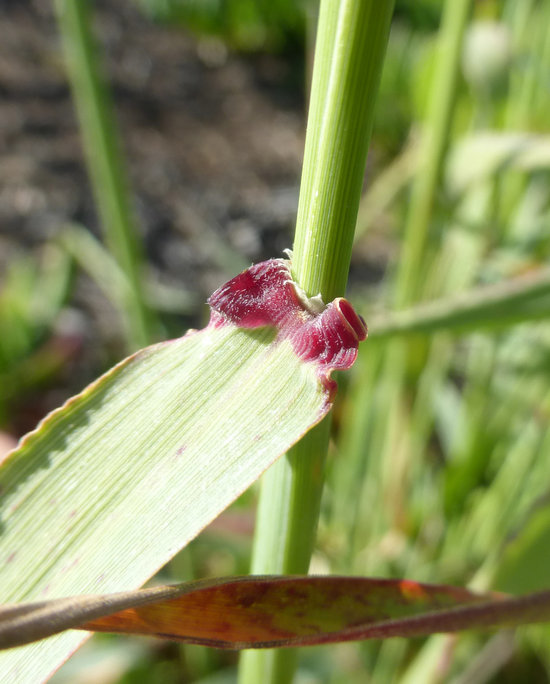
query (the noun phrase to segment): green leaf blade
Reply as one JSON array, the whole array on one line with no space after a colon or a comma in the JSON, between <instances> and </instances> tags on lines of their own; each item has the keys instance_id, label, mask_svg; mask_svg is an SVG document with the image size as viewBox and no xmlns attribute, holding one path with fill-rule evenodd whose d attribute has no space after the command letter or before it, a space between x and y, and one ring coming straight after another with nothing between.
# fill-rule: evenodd
<instances>
[{"instance_id":1,"label":"green leaf blade","mask_svg":"<svg viewBox=\"0 0 550 684\"><path fill-rule=\"evenodd\" d=\"M146 349L127 359L51 415L4 462L0 471L2 529L0 552L3 603L46 599L78 593L101 593L139 587L245 489L331 408L315 364L302 362L288 341L274 343L275 331L271 326L248 331L230 325L207 329ZM39 681L63 661L82 639L82 635L65 635L43 644L5 654L0 660L3 672L13 672L16 681Z\"/></svg>"}]
</instances>

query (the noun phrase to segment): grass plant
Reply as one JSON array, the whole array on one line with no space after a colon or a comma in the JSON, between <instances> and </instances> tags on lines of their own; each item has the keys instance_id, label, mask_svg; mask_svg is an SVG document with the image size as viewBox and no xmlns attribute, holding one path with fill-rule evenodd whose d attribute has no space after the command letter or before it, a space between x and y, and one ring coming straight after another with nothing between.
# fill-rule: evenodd
<instances>
[{"instance_id":1,"label":"grass plant","mask_svg":"<svg viewBox=\"0 0 550 684\"><path fill-rule=\"evenodd\" d=\"M549 273L550 163L548 144L550 51L548 2L506 0L503 4L445 0L441 13L426 0L417 14L398 2L384 72L382 68L394 2L367 0L321 1L292 267L294 278L309 297L320 294L325 302L344 294L354 245L354 231L375 114L384 134L375 127L355 250L385 275L365 288L352 278L348 295L368 321L371 335L341 390L333 422L326 418L272 467L262 479L251 561L252 573L307 573L309 568L335 574L402 578L518 593L548 589L546 569L550 534L550 393L548 387L550 277ZM195 681L290 682L304 676L321 684L446 681L489 682L518 675L525 681L546 681L550 675L547 625L491 635L480 633L368 642L307 649L245 652L237 669L214 654L170 669L173 682L192 672ZM89 269L99 276L126 317L128 347L140 347L158 335L160 318L146 302L145 260L135 220L108 91L100 75L88 3L57 0L56 8L91 177L111 257L80 239L78 253L93 250ZM70 261L75 251L61 241L51 246L53 257L43 268L46 286L37 301L27 294L35 289L36 273L24 262L13 265L0 298L0 323L12 332L0 340L0 365L1 417L8 418L11 398L42 372L36 341L53 322L68 294ZM219 543L210 536L210 543L195 541L191 565L220 568L219 557L230 558L229 575L247 562L246 549L233 542ZM152 652L145 668L135 653L123 681L156 681L159 656ZM380 77L384 102L404 110L374 112ZM250 510L251 496L234 511ZM385 255L377 265L381 243Z\"/></svg>"}]
</instances>

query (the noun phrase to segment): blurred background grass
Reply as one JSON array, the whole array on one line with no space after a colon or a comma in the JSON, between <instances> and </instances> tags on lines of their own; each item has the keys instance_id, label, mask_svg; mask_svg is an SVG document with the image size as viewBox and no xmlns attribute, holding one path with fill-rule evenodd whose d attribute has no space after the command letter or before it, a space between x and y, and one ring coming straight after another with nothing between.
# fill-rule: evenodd
<instances>
[{"instance_id":1,"label":"blurred background grass","mask_svg":"<svg viewBox=\"0 0 550 684\"><path fill-rule=\"evenodd\" d=\"M467 292L472 311L483 296L477 288L540 272L547 264L550 247L550 4L535 0L471 1L398 0L383 74L348 293L372 327L372 339L362 346L356 367L340 382L327 484L312 571L394 577L518 592L547 588L550 557L549 410L550 300L539 292L535 323L530 302L503 299L490 329L472 313L468 332L452 332L439 323L423 334L382 335L388 312L435 299L451 313L455 295ZM204 323L207 313L203 303L212 289L251 262L275 256L291 245L304 133L305 93L315 14L314 2L232 0L96 3L93 14L96 49L90 44L77 69L88 69L89 92L68 65L85 134L80 136L69 93L60 36L69 47L78 26L44 0L0 6L1 167L0 208L0 429L7 444L132 348ZM298 678L302 682L550 682L550 632L543 626L507 632L357 644L302 650ZM56 676L56 682L235 682L236 655L191 647L103 637L94 639ZM251 490L166 568L165 579L247 573L256 493ZM103 194L111 183L94 166L103 153L118 185L113 200ZM100 98L99 137L88 139L91 104Z\"/></svg>"}]
</instances>

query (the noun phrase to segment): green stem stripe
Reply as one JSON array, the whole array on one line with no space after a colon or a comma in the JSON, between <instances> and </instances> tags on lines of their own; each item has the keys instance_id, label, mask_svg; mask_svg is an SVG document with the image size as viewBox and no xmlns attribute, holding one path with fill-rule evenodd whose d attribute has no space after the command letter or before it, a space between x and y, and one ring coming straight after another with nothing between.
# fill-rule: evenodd
<instances>
[{"instance_id":1,"label":"green stem stripe","mask_svg":"<svg viewBox=\"0 0 550 684\"><path fill-rule=\"evenodd\" d=\"M327 302L344 293L348 274L355 226L374 114L374 107L389 30L393 1L345 0L339 3L328 0L321 3L319 30L312 87L321 86L312 91L294 247L293 270L296 279L309 296L320 294ZM332 45L322 44L327 37L332 37ZM339 7L337 22L334 16L335 6Z\"/></svg>"},{"instance_id":2,"label":"green stem stripe","mask_svg":"<svg viewBox=\"0 0 550 684\"><path fill-rule=\"evenodd\" d=\"M326 303L345 291L376 98L393 6L393 0L321 0L306 143L293 256L293 276L309 297L320 293ZM307 573L314 544L324 479L324 469L331 423L326 419L309 433L266 474L262 483L251 568L254 573ZM239 684L283 684L292 680L295 664L295 652L290 650L244 652L239 671Z\"/></svg>"}]
</instances>

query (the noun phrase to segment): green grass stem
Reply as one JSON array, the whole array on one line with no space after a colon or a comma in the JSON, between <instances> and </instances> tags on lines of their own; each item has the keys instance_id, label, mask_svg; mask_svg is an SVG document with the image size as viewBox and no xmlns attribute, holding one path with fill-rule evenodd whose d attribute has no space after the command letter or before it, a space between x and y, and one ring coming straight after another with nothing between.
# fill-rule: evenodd
<instances>
[{"instance_id":1,"label":"green grass stem","mask_svg":"<svg viewBox=\"0 0 550 684\"><path fill-rule=\"evenodd\" d=\"M142 277L143 263L141 246L131 207L126 170L122 159L113 110L108 89L100 71L97 52L92 33L92 16L88 0L56 0L55 7L65 55L68 75L79 120L85 153L93 190L107 242L128 281L128 286L123 294L126 302L128 337L129 347L136 348L144 346L157 336L157 329L152 312L146 307Z\"/></svg>"},{"instance_id":2,"label":"green grass stem","mask_svg":"<svg viewBox=\"0 0 550 684\"><path fill-rule=\"evenodd\" d=\"M344 294L373 118L375 103L393 8L393 0L344 0L338 4L331 0L323 0L321 4L299 206L293 254L293 275L308 295L321 294L325 302ZM266 474L261 489L252 563L253 573L307 573L314 542L324 478L324 464L328 446L330 423L326 420L313 430ZM295 664L295 652L285 650L271 652L261 651L247 652L242 655L239 677L240 684L265 683L280 684L292 680Z\"/></svg>"},{"instance_id":3,"label":"green grass stem","mask_svg":"<svg viewBox=\"0 0 550 684\"><path fill-rule=\"evenodd\" d=\"M334 17L335 2L324 1L321 5L317 45L301 187L294 247L293 272L297 281L310 297L320 292L326 302L343 294L346 286L356 221L374 112L374 98L379 84L382 61L387 41L393 2L361 2L346 0L340 3L337 22ZM323 45L323 39L333 35L334 48Z\"/></svg>"}]
</instances>

